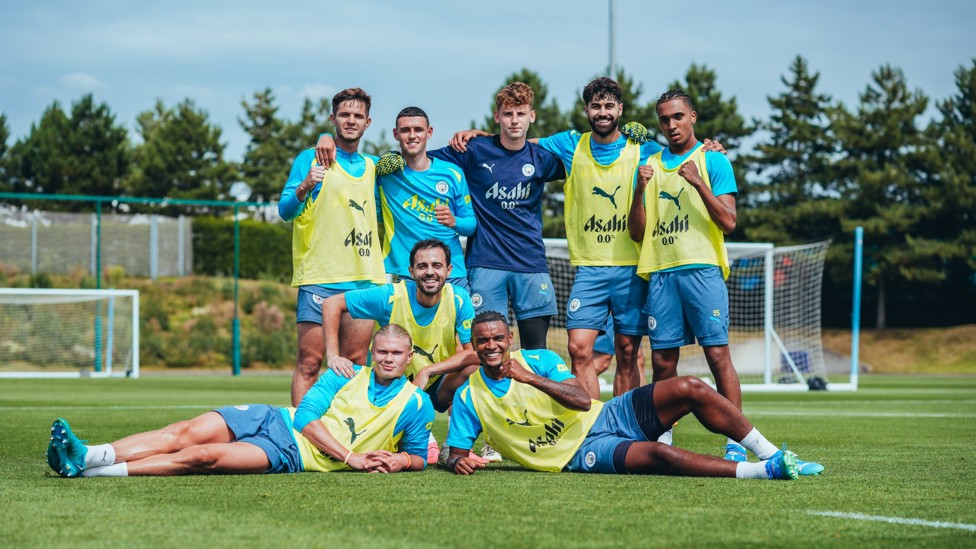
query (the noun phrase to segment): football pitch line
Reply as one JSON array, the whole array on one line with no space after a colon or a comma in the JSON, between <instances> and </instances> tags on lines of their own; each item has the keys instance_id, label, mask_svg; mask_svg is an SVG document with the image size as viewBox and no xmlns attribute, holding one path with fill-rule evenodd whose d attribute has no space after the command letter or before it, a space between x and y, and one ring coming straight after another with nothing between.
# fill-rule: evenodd
<instances>
[{"instance_id":1,"label":"football pitch line","mask_svg":"<svg viewBox=\"0 0 976 549\"><path fill-rule=\"evenodd\" d=\"M912 519L896 517L889 517L863 514L859 513L850 513L823 511L807 511L811 515L858 520L892 523L897 524L924 526L939 528L958 529L976 532L976 524L957 523L938 521L931 521L919 519Z\"/></svg>"}]
</instances>

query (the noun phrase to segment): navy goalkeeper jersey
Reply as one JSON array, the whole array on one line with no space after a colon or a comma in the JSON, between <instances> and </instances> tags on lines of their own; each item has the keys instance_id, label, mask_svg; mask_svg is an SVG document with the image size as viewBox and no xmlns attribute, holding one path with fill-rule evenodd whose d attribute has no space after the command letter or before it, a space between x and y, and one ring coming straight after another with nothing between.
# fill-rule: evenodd
<instances>
[{"instance_id":1,"label":"navy goalkeeper jersey","mask_svg":"<svg viewBox=\"0 0 976 549\"><path fill-rule=\"evenodd\" d=\"M459 153L448 147L427 152L430 157L448 161L461 167L467 179L477 221L477 228L473 236L468 239L465 258L466 267L482 267L524 273L548 272L542 235L542 201L545 182L564 178L564 167L557 157L536 144L528 143L519 151L510 151L502 147L498 136L473 138L467 144L467 152Z\"/></svg>"}]
</instances>

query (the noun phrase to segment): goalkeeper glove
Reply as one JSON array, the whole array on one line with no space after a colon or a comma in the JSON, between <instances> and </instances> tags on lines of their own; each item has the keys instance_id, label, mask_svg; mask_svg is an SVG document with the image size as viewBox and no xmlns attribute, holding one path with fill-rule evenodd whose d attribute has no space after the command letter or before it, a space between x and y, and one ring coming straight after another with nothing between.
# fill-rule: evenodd
<instances>
[{"instance_id":1,"label":"goalkeeper glove","mask_svg":"<svg viewBox=\"0 0 976 549\"><path fill-rule=\"evenodd\" d=\"M649 139L647 128L638 122L632 121L624 125L619 131L630 140L638 144L643 144Z\"/></svg>"},{"instance_id":2,"label":"goalkeeper glove","mask_svg":"<svg viewBox=\"0 0 976 549\"><path fill-rule=\"evenodd\" d=\"M382 155L376 165L376 176L382 176L401 171L405 166L405 162L402 156L399 152L390 151Z\"/></svg>"}]
</instances>

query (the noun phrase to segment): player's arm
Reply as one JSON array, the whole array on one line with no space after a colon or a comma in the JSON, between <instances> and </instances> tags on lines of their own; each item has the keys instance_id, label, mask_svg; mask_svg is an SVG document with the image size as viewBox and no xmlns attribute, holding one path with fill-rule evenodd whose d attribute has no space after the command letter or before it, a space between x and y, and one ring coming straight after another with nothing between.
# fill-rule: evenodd
<instances>
[{"instance_id":1,"label":"player's arm","mask_svg":"<svg viewBox=\"0 0 976 549\"><path fill-rule=\"evenodd\" d=\"M336 159L336 147L334 139L332 135L328 133L324 133L320 135L315 147L315 157L319 165L325 166L328 169Z\"/></svg>"},{"instance_id":2,"label":"player's arm","mask_svg":"<svg viewBox=\"0 0 976 549\"><path fill-rule=\"evenodd\" d=\"M646 164L641 164L635 174L634 194L629 215L629 221L628 225L631 238L636 242L642 242L644 235L646 223L646 216L644 200L644 193L648 182L653 175L653 167Z\"/></svg>"},{"instance_id":3,"label":"player's arm","mask_svg":"<svg viewBox=\"0 0 976 549\"><path fill-rule=\"evenodd\" d=\"M730 234L736 229L737 215L734 193L727 193L716 196L710 187L704 181L700 174L696 163L691 160L681 165L677 173L692 185L702 199L711 219L724 234ZM718 157L725 161L721 168L716 168L715 173L718 179L731 176L734 182L731 165L725 157Z\"/></svg>"},{"instance_id":4,"label":"player's arm","mask_svg":"<svg viewBox=\"0 0 976 549\"><path fill-rule=\"evenodd\" d=\"M538 375L525 369L519 362L514 359L510 359L501 365L501 372L503 376L533 386L551 397L567 408L583 411L589 411L592 402L588 392L580 386L579 382L574 378L569 378L562 381L558 381Z\"/></svg>"},{"instance_id":5,"label":"player's arm","mask_svg":"<svg viewBox=\"0 0 976 549\"><path fill-rule=\"evenodd\" d=\"M309 423L301 430L301 434L322 452L330 456L334 459L344 462L352 468L358 470L366 470L369 459L366 453L355 453L345 447L336 440L321 421L314 421Z\"/></svg>"},{"instance_id":6,"label":"player's arm","mask_svg":"<svg viewBox=\"0 0 976 549\"><path fill-rule=\"evenodd\" d=\"M485 467L485 462L471 457L470 451L475 441L482 432L481 423L471 401L470 390L470 384L466 381L454 395L452 406L452 414L446 443L451 449L445 467L456 474L469 475Z\"/></svg>"},{"instance_id":7,"label":"player's arm","mask_svg":"<svg viewBox=\"0 0 976 549\"><path fill-rule=\"evenodd\" d=\"M460 371L469 366L479 364L479 360L471 342L462 345L461 350L443 361L429 365L421 370L414 376L413 383L419 387L424 389L431 377Z\"/></svg>"},{"instance_id":8,"label":"player's arm","mask_svg":"<svg viewBox=\"0 0 976 549\"><path fill-rule=\"evenodd\" d=\"M294 417L294 428L322 452L339 461L343 461L355 469L360 470L364 469L366 465L366 459L365 454L355 454L339 443L320 420L330 407L335 395L349 380L341 377L331 372L326 372L313 386L306 394L297 408Z\"/></svg>"},{"instance_id":9,"label":"player's arm","mask_svg":"<svg viewBox=\"0 0 976 549\"><path fill-rule=\"evenodd\" d=\"M322 304L322 323L325 342L325 357L328 368L348 378L352 377L354 373L352 362L340 355L339 333L342 315L348 312L345 293L328 297Z\"/></svg>"},{"instance_id":10,"label":"player's arm","mask_svg":"<svg viewBox=\"0 0 976 549\"><path fill-rule=\"evenodd\" d=\"M494 135L482 130L473 129L456 132L449 142L449 146L455 150L462 153L466 151L467 142L474 137L489 136Z\"/></svg>"},{"instance_id":11,"label":"player's arm","mask_svg":"<svg viewBox=\"0 0 976 549\"><path fill-rule=\"evenodd\" d=\"M313 158L309 151L303 151L294 160L287 180L280 197L278 205L279 217L288 222L298 216L303 206L308 193L324 180L325 170L321 165L313 165Z\"/></svg>"},{"instance_id":12,"label":"player's arm","mask_svg":"<svg viewBox=\"0 0 976 549\"><path fill-rule=\"evenodd\" d=\"M395 453L383 450L366 452L369 461L367 472L392 473L404 471L419 471L425 469L427 446L435 412L429 397L423 391L418 388L413 397L406 405L395 427L395 433L401 433L400 441L398 447L399 452Z\"/></svg>"}]
</instances>

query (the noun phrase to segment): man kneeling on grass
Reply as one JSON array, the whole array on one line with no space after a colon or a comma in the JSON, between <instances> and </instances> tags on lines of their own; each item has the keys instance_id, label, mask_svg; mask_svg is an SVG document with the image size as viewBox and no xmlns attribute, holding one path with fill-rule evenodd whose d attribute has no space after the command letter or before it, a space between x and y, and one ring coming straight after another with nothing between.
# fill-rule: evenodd
<instances>
[{"instance_id":1,"label":"man kneeling on grass","mask_svg":"<svg viewBox=\"0 0 976 549\"><path fill-rule=\"evenodd\" d=\"M51 469L66 477L209 474L222 473L250 474L259 473L329 472L347 469L385 473L422 470L426 465L427 444L434 412L429 396L407 380L404 371L412 355L412 339L400 325L388 324L373 336L372 354L374 362L373 368L355 366L356 374L350 380L328 370L308 392L297 409L260 405L228 406L157 430L134 435L109 444L87 446L73 434L66 421L59 419L54 422L47 457Z\"/></svg>"},{"instance_id":2,"label":"man kneeling on grass","mask_svg":"<svg viewBox=\"0 0 976 549\"><path fill-rule=\"evenodd\" d=\"M553 472L628 473L773 479L796 479L799 470L821 472L824 467L799 460L794 453L774 447L734 405L698 378L678 377L643 386L604 403L591 399L558 355L545 349L509 352L512 336L505 316L491 310L476 315L471 329L481 366L455 394L447 442L452 450L446 466L457 474L468 475L485 466L467 457L476 438L484 431L487 442L504 456L530 469ZM719 457L699 454L656 442L657 438L682 417L692 412L708 430L733 438L761 459L758 463L728 461Z\"/></svg>"}]
</instances>

